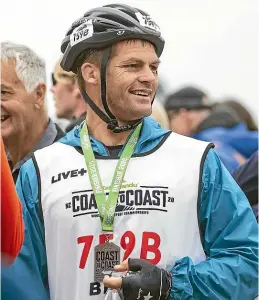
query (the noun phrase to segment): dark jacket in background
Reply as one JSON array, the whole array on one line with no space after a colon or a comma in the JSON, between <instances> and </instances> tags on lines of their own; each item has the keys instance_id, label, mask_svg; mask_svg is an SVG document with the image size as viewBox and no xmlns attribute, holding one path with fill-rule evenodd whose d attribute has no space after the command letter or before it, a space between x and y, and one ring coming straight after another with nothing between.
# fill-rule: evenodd
<instances>
[{"instance_id":1,"label":"dark jacket in background","mask_svg":"<svg viewBox=\"0 0 259 300\"><path fill-rule=\"evenodd\" d=\"M232 174L234 178L241 188L246 195L257 219L258 221L258 151L256 151L245 164L241 166Z\"/></svg>"}]
</instances>

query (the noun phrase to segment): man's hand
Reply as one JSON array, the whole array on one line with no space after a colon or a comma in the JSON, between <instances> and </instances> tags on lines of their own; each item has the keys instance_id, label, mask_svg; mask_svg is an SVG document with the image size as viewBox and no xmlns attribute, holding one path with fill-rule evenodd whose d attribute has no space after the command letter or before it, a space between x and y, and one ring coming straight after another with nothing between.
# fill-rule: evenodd
<instances>
[{"instance_id":1,"label":"man's hand","mask_svg":"<svg viewBox=\"0 0 259 300\"><path fill-rule=\"evenodd\" d=\"M147 261L142 259L129 259L114 267L114 270L118 272L126 272L128 271L133 272L132 274L124 277L110 277L106 276L103 281L105 286L117 290L121 289L123 294L124 300L150 300L148 299L156 300L160 300L169 299L170 292L171 288L171 276L168 272L153 265Z\"/></svg>"},{"instance_id":2,"label":"man's hand","mask_svg":"<svg viewBox=\"0 0 259 300\"><path fill-rule=\"evenodd\" d=\"M120 277L113 277L105 276L103 282L105 286L114 289L121 289L122 283L122 278ZM117 265L114 268L115 273L116 272L125 272L129 271L128 260L126 260L121 263L123 264Z\"/></svg>"}]
</instances>

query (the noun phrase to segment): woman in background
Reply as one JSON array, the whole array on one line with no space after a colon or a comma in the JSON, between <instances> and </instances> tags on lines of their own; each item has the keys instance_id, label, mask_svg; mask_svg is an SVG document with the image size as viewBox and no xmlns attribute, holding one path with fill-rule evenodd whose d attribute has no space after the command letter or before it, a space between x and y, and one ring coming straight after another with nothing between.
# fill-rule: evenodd
<instances>
[{"instance_id":1,"label":"woman in background","mask_svg":"<svg viewBox=\"0 0 259 300\"><path fill-rule=\"evenodd\" d=\"M252 116L248 110L238 101L233 99L225 99L227 100L223 101L223 104L231 108L235 111L242 122L246 123L248 130L253 131L257 131L258 129L258 127Z\"/></svg>"}]
</instances>

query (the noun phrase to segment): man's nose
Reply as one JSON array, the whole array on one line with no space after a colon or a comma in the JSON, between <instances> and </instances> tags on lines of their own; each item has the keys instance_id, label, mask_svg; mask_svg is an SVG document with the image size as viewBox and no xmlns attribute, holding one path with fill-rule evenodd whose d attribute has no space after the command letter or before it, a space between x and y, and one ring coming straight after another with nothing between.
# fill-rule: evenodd
<instances>
[{"instance_id":1,"label":"man's nose","mask_svg":"<svg viewBox=\"0 0 259 300\"><path fill-rule=\"evenodd\" d=\"M151 82L157 79L157 77L153 70L148 66L147 66L143 68L140 75L139 76L139 81L142 82Z\"/></svg>"}]
</instances>

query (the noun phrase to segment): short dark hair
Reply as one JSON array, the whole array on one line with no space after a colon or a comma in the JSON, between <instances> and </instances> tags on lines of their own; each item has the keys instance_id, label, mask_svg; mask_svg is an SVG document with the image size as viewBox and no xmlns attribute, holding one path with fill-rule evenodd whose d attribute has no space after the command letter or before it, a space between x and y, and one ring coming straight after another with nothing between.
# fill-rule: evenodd
<instances>
[{"instance_id":1,"label":"short dark hair","mask_svg":"<svg viewBox=\"0 0 259 300\"><path fill-rule=\"evenodd\" d=\"M81 92L84 90L84 80L82 75L81 66L86 62L94 64L100 67L101 66L101 62L104 50L105 49L87 49L86 51L82 52L79 56L76 61L77 69L77 74L76 78L78 86Z\"/></svg>"}]
</instances>

